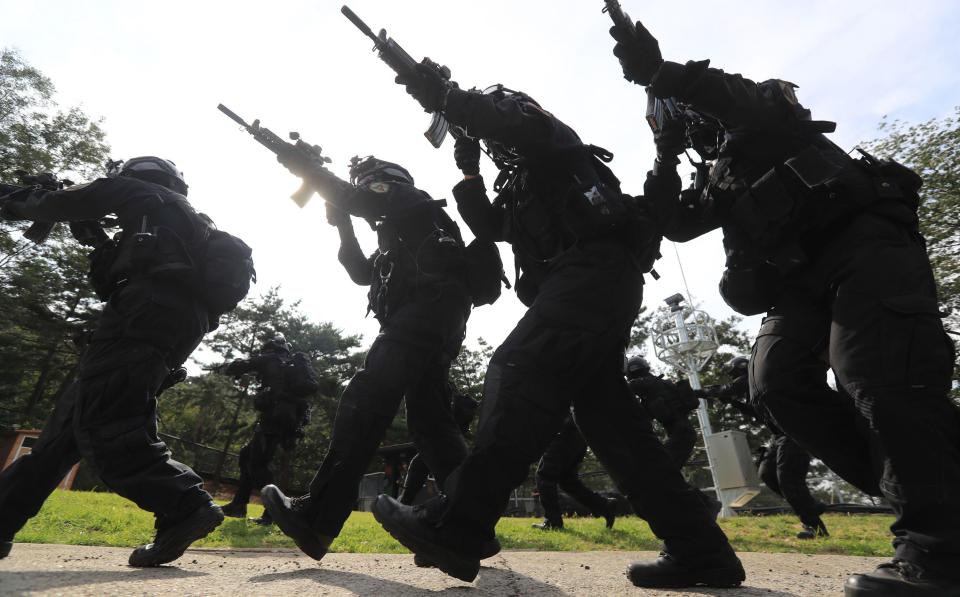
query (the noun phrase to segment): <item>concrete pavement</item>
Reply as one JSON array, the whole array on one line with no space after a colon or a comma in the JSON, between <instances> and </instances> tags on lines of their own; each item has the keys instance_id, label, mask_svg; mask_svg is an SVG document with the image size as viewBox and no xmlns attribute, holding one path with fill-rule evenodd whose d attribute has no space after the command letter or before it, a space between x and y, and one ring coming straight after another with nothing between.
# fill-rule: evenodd
<instances>
[{"instance_id":1,"label":"concrete pavement","mask_svg":"<svg viewBox=\"0 0 960 597\"><path fill-rule=\"evenodd\" d=\"M624 573L631 560L656 557L654 552L588 552L584 553L512 551L487 559L475 583L463 583L434 570L414 567L412 555L358 554L330 554L319 564L297 551L233 550L191 550L171 566L153 569L137 569L126 566L129 549L38 544L16 544L10 556L0 562L0 595L221 595L235 597L254 595L396 596L449 595L466 597L495 596L553 597L570 596L604 597L615 595L659 596L704 595L786 597L841 595L843 582L851 573L873 569L883 558L818 555L741 553L748 579L742 588L730 590L701 589L682 591L655 591L633 588Z\"/></svg>"}]
</instances>

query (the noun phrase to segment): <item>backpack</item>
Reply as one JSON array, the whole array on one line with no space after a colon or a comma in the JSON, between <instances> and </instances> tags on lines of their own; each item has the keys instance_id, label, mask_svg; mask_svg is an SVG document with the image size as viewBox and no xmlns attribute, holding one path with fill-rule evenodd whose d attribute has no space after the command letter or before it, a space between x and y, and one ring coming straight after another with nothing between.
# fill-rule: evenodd
<instances>
[{"instance_id":1,"label":"backpack","mask_svg":"<svg viewBox=\"0 0 960 597\"><path fill-rule=\"evenodd\" d=\"M319 377L316 372L308 355L303 352L295 352L284 365L283 374L283 384L285 392L297 397L305 396L315 393L320 387Z\"/></svg>"},{"instance_id":2,"label":"backpack","mask_svg":"<svg viewBox=\"0 0 960 597\"><path fill-rule=\"evenodd\" d=\"M502 260L495 243L481 241L475 238L464 250L464 257L467 267L467 290L475 307L494 303L501 296L501 283L505 283L508 289L511 287L505 276Z\"/></svg>"},{"instance_id":3,"label":"backpack","mask_svg":"<svg viewBox=\"0 0 960 597\"><path fill-rule=\"evenodd\" d=\"M206 239L194 247L193 256L195 268L194 277L194 285L200 299L207 307L213 316L217 317L234 309L248 294L251 282L256 282L256 275L252 258L252 249L242 240L224 231L210 227Z\"/></svg>"}]
</instances>

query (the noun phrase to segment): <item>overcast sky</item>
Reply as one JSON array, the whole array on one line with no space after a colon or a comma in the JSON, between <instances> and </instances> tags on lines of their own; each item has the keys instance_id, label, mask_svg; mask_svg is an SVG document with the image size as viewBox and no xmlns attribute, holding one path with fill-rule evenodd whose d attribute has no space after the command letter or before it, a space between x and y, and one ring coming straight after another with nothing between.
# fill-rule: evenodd
<instances>
[{"instance_id":1,"label":"overcast sky","mask_svg":"<svg viewBox=\"0 0 960 597\"><path fill-rule=\"evenodd\" d=\"M394 73L371 52L371 43L340 14L340 2L44 1L0 0L0 46L13 47L56 83L60 104L80 104L89 115L103 118L115 159L151 154L173 159L186 174L192 202L224 228L252 245L259 275L258 292L276 285L316 321L331 321L348 333L362 333L369 344L379 327L372 318L364 319L366 289L353 285L336 260L338 236L327 224L319 197L300 210L288 197L300 184L261 146L215 109L222 102L248 120L257 119L280 135L295 129L334 160L330 168L344 178L350 156L371 154L406 165L420 186L437 198L447 198L460 176L453 162L451 140L437 151L421 137L429 118L392 80ZM714 66L758 80L777 77L799 84L798 96L817 118L839 122L833 139L847 149L874 136L882 116L914 121L943 116L960 101L960 4L954 0L881 1L873 0L732 0L725 2L655 2L624 0L623 7L658 36L666 60L711 59ZM638 193L654 155L651 135L643 119L644 90L625 81L614 57L602 0L486 0L482 2L353 0L350 6L376 31L383 27L416 59L426 56L449 66L462 88L500 83L529 93L589 142L614 151L613 167L627 192ZM694 299L718 319L731 314L715 290L724 262L718 233L677 247ZM510 291L498 303L475 310L468 327L468 343L480 337L498 345L524 311ZM645 287L645 305L654 306L683 287L673 246L665 242L657 269L663 277ZM374 238L361 220L355 223L365 250L373 250ZM489 161L482 166L488 181L495 175ZM508 248L502 247L506 263L513 268Z\"/></svg>"}]
</instances>

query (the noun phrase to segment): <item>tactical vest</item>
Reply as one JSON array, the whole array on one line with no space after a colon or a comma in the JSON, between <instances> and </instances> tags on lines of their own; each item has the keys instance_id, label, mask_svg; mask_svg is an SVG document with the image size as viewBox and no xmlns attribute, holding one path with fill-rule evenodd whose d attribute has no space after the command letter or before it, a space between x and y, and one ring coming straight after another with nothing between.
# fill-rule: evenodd
<instances>
[{"instance_id":1,"label":"tactical vest","mask_svg":"<svg viewBox=\"0 0 960 597\"><path fill-rule=\"evenodd\" d=\"M378 250L374 258L368 300L368 313L372 312L382 324L407 300L435 300L448 293L466 297L466 270L464 258L464 244L458 227L442 208L445 202L432 200L424 193L426 200L400 213L389 215L377 224Z\"/></svg>"},{"instance_id":2,"label":"tactical vest","mask_svg":"<svg viewBox=\"0 0 960 597\"><path fill-rule=\"evenodd\" d=\"M640 271L650 271L658 253L660 236L654 229L651 219L644 216L634 198L620 192L620 182L606 164L614 157L607 150L591 145L577 144L531 158L522 159L502 170L494 186L498 194L493 204L507 213L505 236L513 246L517 269L517 294L528 305L549 263L579 243L616 238L629 246Z\"/></svg>"},{"instance_id":3,"label":"tactical vest","mask_svg":"<svg viewBox=\"0 0 960 597\"><path fill-rule=\"evenodd\" d=\"M860 159L852 158L822 134L833 128L832 124L808 120L810 113L799 104L791 93L780 97L786 115L778 128L774 125L763 131L729 131L702 198L707 207L724 214L724 243L727 256L727 267L720 284L721 294L732 309L746 316L767 311L778 299L786 275L819 257L819 249L827 238L839 231L859 213L872 212L893 218L907 225L915 225L921 180L916 174L895 161L879 160L865 153Z\"/></svg>"}]
</instances>

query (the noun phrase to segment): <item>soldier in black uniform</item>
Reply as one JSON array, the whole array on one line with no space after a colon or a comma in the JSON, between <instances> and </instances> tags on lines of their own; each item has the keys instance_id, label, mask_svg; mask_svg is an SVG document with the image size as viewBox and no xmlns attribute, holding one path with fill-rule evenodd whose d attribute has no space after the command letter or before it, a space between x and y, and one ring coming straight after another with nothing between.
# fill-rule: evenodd
<instances>
[{"instance_id":1,"label":"soldier in black uniform","mask_svg":"<svg viewBox=\"0 0 960 597\"><path fill-rule=\"evenodd\" d=\"M337 178L317 163L284 163L290 170L306 179L328 201L328 221L338 228L341 240L339 259L355 284L369 285L369 308L381 323L381 330L367 354L363 368L353 377L341 396L328 451L305 496L290 499L272 484L262 490L264 503L277 525L308 555L319 561L343 526L357 500L359 483L404 398L406 402L408 427L413 440L440 485L465 456L467 448L453 416L445 387L451 362L459 353L472 303L464 281L463 257L464 245L458 229L437 201L416 187L408 171L396 164L370 157L353 162L350 184ZM361 250L349 216L362 217L377 229L378 249L368 257Z\"/></svg>"},{"instance_id":2,"label":"soldier in black uniform","mask_svg":"<svg viewBox=\"0 0 960 597\"><path fill-rule=\"evenodd\" d=\"M101 299L109 299L83 353L74 383L63 393L34 448L0 475L0 555L6 555L14 534L36 513L67 471L83 457L97 472L108 488L156 515L156 537L153 543L137 548L128 559L131 566L156 566L177 559L192 542L207 535L223 521L223 515L202 486L202 479L186 466L171 459L166 446L157 436L156 397L167 377L187 359L210 328L216 327L218 315L190 283L196 262L189 249L202 244L212 230L210 220L195 211L186 198L187 186L173 163L153 156L127 160L118 176L51 192L37 191L24 200L6 202L0 215L7 220L62 221L95 221L111 213L117 216L122 231L111 241L99 227L100 245L92 256L91 278Z\"/></svg>"},{"instance_id":3,"label":"soldier in black uniform","mask_svg":"<svg viewBox=\"0 0 960 597\"><path fill-rule=\"evenodd\" d=\"M678 468L682 468L692 456L698 435L690 420L689 414L698 407L699 403L688 383L684 381L675 383L653 375L649 363L642 356L634 356L628 359L626 371L629 387L640 400L651 419L657 420L663 427L667 435L663 445L671 455Z\"/></svg>"},{"instance_id":4,"label":"soldier in black uniform","mask_svg":"<svg viewBox=\"0 0 960 597\"><path fill-rule=\"evenodd\" d=\"M813 497L806 482L811 456L774 425L767 425L773 436L769 446L762 449L758 462L760 478L772 491L785 499L800 519L804 529L797 534L797 538L804 539L830 536L820 515L825 511L825 505ZM765 421L758 414L749 401L748 374L748 358L736 357L727 362L727 373L734 379L730 383L705 387L698 393L705 398L713 398L736 409L755 424L766 425Z\"/></svg>"},{"instance_id":5,"label":"soldier in black uniform","mask_svg":"<svg viewBox=\"0 0 960 597\"><path fill-rule=\"evenodd\" d=\"M563 529L563 521L558 489L562 489L565 493L588 509L594 517L605 518L606 528L612 528L615 521L615 500L609 499L587 487L579 477L578 470L586 455L587 444L571 415L565 421L561 430L548 446L540 460L536 472L535 479L541 505L544 511L544 520L531 526L544 530Z\"/></svg>"},{"instance_id":6,"label":"soldier in black uniform","mask_svg":"<svg viewBox=\"0 0 960 597\"><path fill-rule=\"evenodd\" d=\"M673 98L723 127L722 145L703 192L686 195L674 238L680 241L722 226L728 259L720 290L733 309L745 314L767 312L751 358L750 397L789 436L847 480L873 496L881 492L894 508L895 559L871 573L852 576L845 587L848 597L867 595L959 595L960 587L960 416L949 398L954 349L941 324L934 281L916 213L921 177L894 161L850 156L823 135L836 127L833 123L812 121L788 82L774 79L759 83L709 67L709 60L684 64L663 61L656 39L639 23L634 34L616 26L611 30L625 75L658 98ZM855 405L854 409L825 383L828 366Z\"/></svg>"},{"instance_id":7,"label":"soldier in black uniform","mask_svg":"<svg viewBox=\"0 0 960 597\"><path fill-rule=\"evenodd\" d=\"M633 582L643 586L738 585L744 578L742 566L695 489L687 485L654 433L650 421L630 392L622 375L622 355L640 306L644 271L649 271L659 243L657 230L635 212L637 204L620 192L618 180L598 157L611 158L604 150L584 144L574 131L527 96L496 85L486 93L451 88L428 66L413 80L400 80L428 112L439 111L466 134L456 144L455 157L465 179L453 189L460 213L478 238L512 243L518 268L517 295L530 308L493 356L486 374L479 429L472 451L446 484L447 497L417 510L380 495L373 513L389 532L408 548L433 560L444 572L467 581L473 580L512 490L526 479L530 464L541 456L573 406L577 425L622 492L646 516L654 532L666 542L666 555L653 565L635 564L630 568ZM470 138L482 139L502 172L494 187L500 193L492 205L479 172L480 144Z\"/></svg>"},{"instance_id":8,"label":"soldier in black uniform","mask_svg":"<svg viewBox=\"0 0 960 597\"><path fill-rule=\"evenodd\" d=\"M451 398L451 405L453 417L464 439L469 441L470 433L470 426L479 408L479 403L469 396L459 392L455 392L453 384L448 382L446 386L448 394ZM398 499L401 503L409 505L413 504L422 487L427 481L430 471L424 460L418 453L409 462L401 493Z\"/></svg>"},{"instance_id":9,"label":"soldier in black uniform","mask_svg":"<svg viewBox=\"0 0 960 597\"><path fill-rule=\"evenodd\" d=\"M310 405L306 399L318 386L301 388L298 393L286 379L291 375L287 371L294 366L291 356L291 346L281 334L264 343L258 356L249 359L232 361L223 371L228 375L239 377L249 372L255 372L260 386L254 401L254 407L260 414L255 424L252 438L239 452L240 479L238 488L231 502L221 507L225 516L245 518L251 490L259 490L266 485L273 483L273 474L269 466L278 447L287 452L293 451L298 439L303 436L303 427L310 422ZM262 525L273 524L269 514L265 509L263 516L254 521Z\"/></svg>"}]
</instances>

